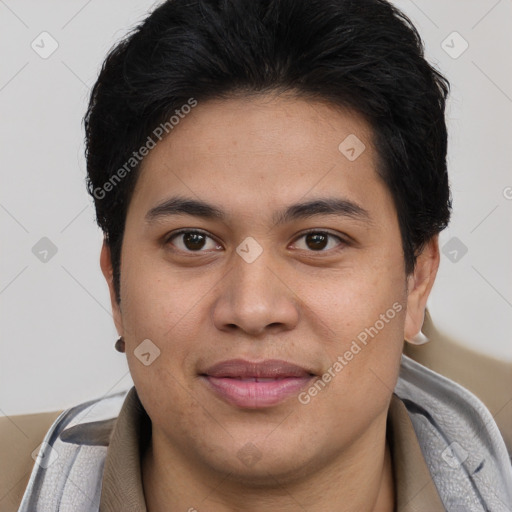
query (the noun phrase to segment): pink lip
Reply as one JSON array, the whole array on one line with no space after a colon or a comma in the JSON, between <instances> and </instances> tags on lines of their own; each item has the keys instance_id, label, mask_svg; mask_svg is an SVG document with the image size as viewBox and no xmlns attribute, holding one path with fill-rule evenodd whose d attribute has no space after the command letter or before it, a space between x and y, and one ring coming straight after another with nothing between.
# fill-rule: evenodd
<instances>
[{"instance_id":1,"label":"pink lip","mask_svg":"<svg viewBox=\"0 0 512 512\"><path fill-rule=\"evenodd\" d=\"M298 393L314 376L311 371L285 361L275 360L267 360L259 363L246 361L241 359L235 359L216 364L205 371L201 376L207 384L209 388L229 403L244 408L262 408L278 404L289 397ZM272 379L262 381L259 379Z\"/></svg>"}]
</instances>

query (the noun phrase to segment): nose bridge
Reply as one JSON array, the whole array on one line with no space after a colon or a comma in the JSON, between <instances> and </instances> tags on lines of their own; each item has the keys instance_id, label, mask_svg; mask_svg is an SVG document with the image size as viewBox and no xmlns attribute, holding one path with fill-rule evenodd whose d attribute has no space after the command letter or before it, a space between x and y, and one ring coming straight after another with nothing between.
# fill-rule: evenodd
<instances>
[{"instance_id":1,"label":"nose bridge","mask_svg":"<svg viewBox=\"0 0 512 512\"><path fill-rule=\"evenodd\" d=\"M270 249L265 249L253 239L246 240L238 246L231 263L232 267L230 272L226 275L222 293L216 305L214 316L218 328L236 325L241 329L254 334L259 333L269 326L281 325L290 328L297 321L298 313L292 297L293 293L279 280L277 270L270 270L275 266Z\"/></svg>"},{"instance_id":2,"label":"nose bridge","mask_svg":"<svg viewBox=\"0 0 512 512\"><path fill-rule=\"evenodd\" d=\"M260 297L269 301L273 299L273 291L276 291L275 275L271 271L269 267L269 258L267 254L262 254L256 260L248 262L241 257L237 255L234 264L233 272L235 277L234 290L236 294L250 299L252 294L254 299Z\"/></svg>"},{"instance_id":3,"label":"nose bridge","mask_svg":"<svg viewBox=\"0 0 512 512\"><path fill-rule=\"evenodd\" d=\"M276 299L276 294L283 293L277 285L275 276L269 268L271 264L270 250L262 248L259 254L256 248L251 246L251 242L239 245L237 250L237 254L233 262L233 276L234 280L232 284L233 288L231 291L236 305L248 313L257 314L255 313L266 314L271 310L272 306ZM246 253L242 251L249 249Z\"/></svg>"}]
</instances>

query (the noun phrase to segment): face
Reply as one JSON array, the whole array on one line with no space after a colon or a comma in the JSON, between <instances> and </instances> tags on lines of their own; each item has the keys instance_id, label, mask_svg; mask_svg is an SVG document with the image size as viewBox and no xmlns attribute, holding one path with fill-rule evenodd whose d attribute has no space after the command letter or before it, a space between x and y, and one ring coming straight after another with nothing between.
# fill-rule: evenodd
<instances>
[{"instance_id":1,"label":"face","mask_svg":"<svg viewBox=\"0 0 512 512\"><path fill-rule=\"evenodd\" d=\"M121 260L121 304L112 303L117 329L124 337L129 368L142 403L153 423L153 443L160 443L181 464L222 473L230 472L252 483L272 476L290 478L323 467L342 455L355 461L377 429L382 428L398 372L405 331L413 335L421 326L419 318L431 285L421 274L435 275L435 265L406 278L400 232L391 195L377 173L377 159L369 126L358 115L323 104L290 97L262 96L200 103L144 159L127 215ZM113 293L107 246L103 246L102 266ZM192 208L192 200L212 207ZM257 374L271 380L258 382L253 378ZM216 364L234 360L217 370L212 369Z\"/></svg>"}]
</instances>

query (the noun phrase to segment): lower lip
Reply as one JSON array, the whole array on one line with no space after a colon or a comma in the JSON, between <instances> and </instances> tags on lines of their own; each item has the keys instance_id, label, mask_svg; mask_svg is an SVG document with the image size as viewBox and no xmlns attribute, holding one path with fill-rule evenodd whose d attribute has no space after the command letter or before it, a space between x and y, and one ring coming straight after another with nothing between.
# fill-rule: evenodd
<instances>
[{"instance_id":1,"label":"lower lip","mask_svg":"<svg viewBox=\"0 0 512 512\"><path fill-rule=\"evenodd\" d=\"M234 378L203 376L202 378L208 383L210 388L222 398L228 402L239 407L248 408L261 408L273 406L285 400L290 397L298 394L314 377L291 377L264 382L248 381L244 381Z\"/></svg>"}]
</instances>

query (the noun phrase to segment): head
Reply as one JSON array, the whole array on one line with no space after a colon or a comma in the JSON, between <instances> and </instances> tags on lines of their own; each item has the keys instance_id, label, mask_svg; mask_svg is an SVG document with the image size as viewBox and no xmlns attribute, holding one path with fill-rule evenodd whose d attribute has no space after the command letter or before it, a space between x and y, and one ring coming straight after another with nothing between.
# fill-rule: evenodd
<instances>
[{"instance_id":1,"label":"head","mask_svg":"<svg viewBox=\"0 0 512 512\"><path fill-rule=\"evenodd\" d=\"M193 466L238 471L239 475L298 474L305 463L315 466L347 449L383 419L397 375L403 337L417 334L439 262L437 235L449 222L450 200L446 164L447 133L443 114L449 83L425 61L419 35L406 17L384 0L230 0L171 1L163 3L108 54L93 90L86 118L88 188L95 201L98 222L105 235L100 262L110 290L116 327L125 338L129 367L140 397L153 422L153 429ZM330 372L328 385L267 409L243 409L222 400L204 385L203 374L214 363L231 358L288 360L304 367L318 379ZM234 455L250 442L264 454L258 467L245 465ZM134 351L148 338L160 354L150 365L141 364ZM294 419L270 434L290 413ZM305 449L301 440L315 436Z\"/></svg>"}]
</instances>

